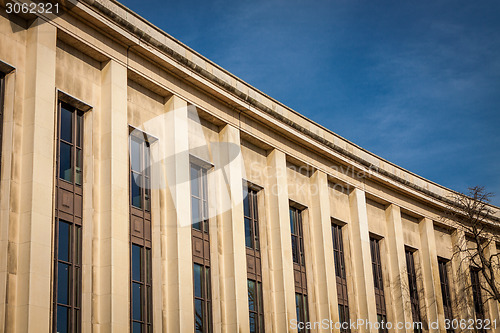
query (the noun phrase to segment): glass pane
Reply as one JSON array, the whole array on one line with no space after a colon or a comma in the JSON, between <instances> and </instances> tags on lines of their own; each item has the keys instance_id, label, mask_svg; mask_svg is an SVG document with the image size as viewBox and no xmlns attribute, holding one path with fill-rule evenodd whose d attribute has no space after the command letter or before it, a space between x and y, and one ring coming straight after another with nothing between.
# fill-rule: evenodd
<instances>
[{"instance_id":1,"label":"glass pane","mask_svg":"<svg viewBox=\"0 0 500 333\"><path fill-rule=\"evenodd\" d=\"M256 219L254 222L254 236L255 248L256 250L260 250L260 246L258 225L258 221Z\"/></svg>"},{"instance_id":2,"label":"glass pane","mask_svg":"<svg viewBox=\"0 0 500 333\"><path fill-rule=\"evenodd\" d=\"M78 147L82 147L83 143L83 113L78 112L77 117L76 122L77 120L76 129L77 133L76 134L76 144Z\"/></svg>"},{"instance_id":3,"label":"glass pane","mask_svg":"<svg viewBox=\"0 0 500 333\"><path fill-rule=\"evenodd\" d=\"M133 325L133 333L142 333L142 324L137 322L134 322Z\"/></svg>"},{"instance_id":4,"label":"glass pane","mask_svg":"<svg viewBox=\"0 0 500 333\"><path fill-rule=\"evenodd\" d=\"M207 193L207 170L205 169L201 169L201 174L202 180L201 178L203 197L206 200L208 198Z\"/></svg>"},{"instance_id":5,"label":"glass pane","mask_svg":"<svg viewBox=\"0 0 500 333\"><path fill-rule=\"evenodd\" d=\"M200 216L200 200L192 196L191 201L192 221L193 228L198 229L196 230L201 230L201 226L200 221L201 221Z\"/></svg>"},{"instance_id":6,"label":"glass pane","mask_svg":"<svg viewBox=\"0 0 500 333\"><path fill-rule=\"evenodd\" d=\"M199 299L195 299L195 332L197 332L204 333L203 326L203 307L204 303L203 301Z\"/></svg>"},{"instance_id":7,"label":"glass pane","mask_svg":"<svg viewBox=\"0 0 500 333\"><path fill-rule=\"evenodd\" d=\"M68 308L62 306L58 306L57 309L57 332L60 333L64 333L69 332L68 321L68 312L69 312Z\"/></svg>"},{"instance_id":8,"label":"glass pane","mask_svg":"<svg viewBox=\"0 0 500 333\"><path fill-rule=\"evenodd\" d=\"M141 264L142 259L141 256L142 249L140 246L133 244L132 247L132 280L137 281L141 281L142 283Z\"/></svg>"},{"instance_id":9,"label":"glass pane","mask_svg":"<svg viewBox=\"0 0 500 333\"><path fill-rule=\"evenodd\" d=\"M249 199L249 195L248 190L246 186L244 186L243 191L243 201L244 215L248 217L250 217L250 210Z\"/></svg>"},{"instance_id":10,"label":"glass pane","mask_svg":"<svg viewBox=\"0 0 500 333\"><path fill-rule=\"evenodd\" d=\"M57 280L58 278L57 297L57 302L61 304L65 304L69 305L70 295L70 265L62 263L58 263L58 273Z\"/></svg>"},{"instance_id":11,"label":"glass pane","mask_svg":"<svg viewBox=\"0 0 500 333\"><path fill-rule=\"evenodd\" d=\"M290 219L290 224L291 232L292 234L296 234L294 219L294 211L291 207L289 211Z\"/></svg>"},{"instance_id":12,"label":"glass pane","mask_svg":"<svg viewBox=\"0 0 500 333\"><path fill-rule=\"evenodd\" d=\"M133 315L132 313L133 320L142 320L142 312L141 301L142 297L143 289L140 284L136 283L132 283L132 309Z\"/></svg>"},{"instance_id":13,"label":"glass pane","mask_svg":"<svg viewBox=\"0 0 500 333\"><path fill-rule=\"evenodd\" d=\"M75 276L74 280L75 292L75 299L74 306L79 307L80 307L81 301L81 268L79 267L75 267Z\"/></svg>"},{"instance_id":14,"label":"glass pane","mask_svg":"<svg viewBox=\"0 0 500 333\"><path fill-rule=\"evenodd\" d=\"M209 267L205 267L205 282L206 294L207 300L210 300L211 298L211 282L210 269Z\"/></svg>"},{"instance_id":15,"label":"glass pane","mask_svg":"<svg viewBox=\"0 0 500 333\"><path fill-rule=\"evenodd\" d=\"M130 161L131 169L134 171L138 172L142 172L141 167L141 141L137 138L131 136L130 151Z\"/></svg>"},{"instance_id":16,"label":"glass pane","mask_svg":"<svg viewBox=\"0 0 500 333\"><path fill-rule=\"evenodd\" d=\"M251 333L255 333L257 332L256 327L256 314L254 313L250 313L249 317L250 321L250 331Z\"/></svg>"},{"instance_id":17,"label":"glass pane","mask_svg":"<svg viewBox=\"0 0 500 333\"><path fill-rule=\"evenodd\" d=\"M82 151L81 149L77 149L76 152L76 156L75 175L75 182L77 185L81 185L82 183L82 170L83 162Z\"/></svg>"},{"instance_id":18,"label":"glass pane","mask_svg":"<svg viewBox=\"0 0 500 333\"><path fill-rule=\"evenodd\" d=\"M146 142L144 148L145 149L144 154L144 172L146 176L150 176L151 164L150 156L150 152L149 143Z\"/></svg>"},{"instance_id":19,"label":"glass pane","mask_svg":"<svg viewBox=\"0 0 500 333\"><path fill-rule=\"evenodd\" d=\"M146 280L148 284L151 284L151 280L153 279L151 277L152 273L151 256L151 249L146 248Z\"/></svg>"},{"instance_id":20,"label":"glass pane","mask_svg":"<svg viewBox=\"0 0 500 333\"><path fill-rule=\"evenodd\" d=\"M60 167L59 176L60 178L65 180L71 182L73 181L72 174L72 148L70 145L63 142L60 142L60 146L59 159Z\"/></svg>"},{"instance_id":21,"label":"glass pane","mask_svg":"<svg viewBox=\"0 0 500 333\"><path fill-rule=\"evenodd\" d=\"M304 322L308 322L309 321L308 304L308 297L309 296L305 295L303 297L304 316Z\"/></svg>"},{"instance_id":22,"label":"glass pane","mask_svg":"<svg viewBox=\"0 0 500 333\"><path fill-rule=\"evenodd\" d=\"M293 262L299 264L298 247L297 236L293 236L293 234L291 238L292 242L292 250Z\"/></svg>"},{"instance_id":23,"label":"glass pane","mask_svg":"<svg viewBox=\"0 0 500 333\"><path fill-rule=\"evenodd\" d=\"M147 322L150 323L152 322L152 288L148 286L147 289L147 299L146 303L147 307Z\"/></svg>"},{"instance_id":24,"label":"glass pane","mask_svg":"<svg viewBox=\"0 0 500 333\"><path fill-rule=\"evenodd\" d=\"M246 247L253 248L252 236L251 231L251 220L247 218L244 218L245 228L245 243Z\"/></svg>"},{"instance_id":25,"label":"glass pane","mask_svg":"<svg viewBox=\"0 0 500 333\"><path fill-rule=\"evenodd\" d=\"M263 313L263 299L262 286L261 282L257 282L257 289L258 305L258 309L259 313Z\"/></svg>"},{"instance_id":26,"label":"glass pane","mask_svg":"<svg viewBox=\"0 0 500 333\"><path fill-rule=\"evenodd\" d=\"M61 139L70 143L73 143L72 136L72 114L74 113L68 110L63 107L61 107L61 124L60 122L61 130Z\"/></svg>"},{"instance_id":27,"label":"glass pane","mask_svg":"<svg viewBox=\"0 0 500 333\"><path fill-rule=\"evenodd\" d=\"M131 194L132 198L131 199L133 207L142 208L141 187L141 175L136 173L131 173Z\"/></svg>"},{"instance_id":28,"label":"glass pane","mask_svg":"<svg viewBox=\"0 0 500 333\"><path fill-rule=\"evenodd\" d=\"M81 233L82 228L80 226L76 226L75 224L76 231L75 248L75 263L78 265L82 264L81 263L81 255L82 257L81 248L82 244Z\"/></svg>"},{"instance_id":29,"label":"glass pane","mask_svg":"<svg viewBox=\"0 0 500 333\"><path fill-rule=\"evenodd\" d=\"M296 293L295 295L296 301L296 312L297 320L298 322L302 322L302 301L301 294Z\"/></svg>"},{"instance_id":30,"label":"glass pane","mask_svg":"<svg viewBox=\"0 0 500 333\"><path fill-rule=\"evenodd\" d=\"M146 211L150 211L151 209L151 187L150 180L149 178L145 178L145 190L144 188L145 194L145 209Z\"/></svg>"},{"instance_id":31,"label":"glass pane","mask_svg":"<svg viewBox=\"0 0 500 333\"><path fill-rule=\"evenodd\" d=\"M203 297L202 288L202 266L197 264L194 264L193 273L194 292L194 296L202 298Z\"/></svg>"},{"instance_id":32,"label":"glass pane","mask_svg":"<svg viewBox=\"0 0 500 333\"><path fill-rule=\"evenodd\" d=\"M71 233L70 235L71 226L70 224L62 221L59 221L58 242L58 259L64 261L69 262L70 260L70 251Z\"/></svg>"},{"instance_id":33,"label":"glass pane","mask_svg":"<svg viewBox=\"0 0 500 333\"><path fill-rule=\"evenodd\" d=\"M196 166L192 165L191 164L190 171L190 177L191 189L191 193L193 196L200 197L199 181L198 174L198 169Z\"/></svg>"},{"instance_id":34,"label":"glass pane","mask_svg":"<svg viewBox=\"0 0 500 333\"><path fill-rule=\"evenodd\" d=\"M260 327L260 331L258 332L263 333L265 332L264 316L263 314L260 314L260 325L259 323Z\"/></svg>"},{"instance_id":35,"label":"glass pane","mask_svg":"<svg viewBox=\"0 0 500 333\"><path fill-rule=\"evenodd\" d=\"M249 310L252 311L256 311L257 309L256 302L256 298L255 281L251 280L249 280L247 281L248 289L248 294Z\"/></svg>"}]
</instances>

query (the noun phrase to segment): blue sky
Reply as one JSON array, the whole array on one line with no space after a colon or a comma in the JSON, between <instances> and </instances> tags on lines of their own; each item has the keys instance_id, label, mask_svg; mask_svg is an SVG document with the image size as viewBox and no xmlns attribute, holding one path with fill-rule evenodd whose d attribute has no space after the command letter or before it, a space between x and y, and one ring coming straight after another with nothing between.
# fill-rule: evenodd
<instances>
[{"instance_id":1,"label":"blue sky","mask_svg":"<svg viewBox=\"0 0 500 333\"><path fill-rule=\"evenodd\" d=\"M398 165L444 186L463 192L470 186L480 185L497 194L492 203L500 206L500 2L491 0L472 1L452 0L425 1L305 0L204 1L188 0L172 3L156 0L121 0L122 3L179 40L265 93L360 146Z\"/></svg>"}]
</instances>

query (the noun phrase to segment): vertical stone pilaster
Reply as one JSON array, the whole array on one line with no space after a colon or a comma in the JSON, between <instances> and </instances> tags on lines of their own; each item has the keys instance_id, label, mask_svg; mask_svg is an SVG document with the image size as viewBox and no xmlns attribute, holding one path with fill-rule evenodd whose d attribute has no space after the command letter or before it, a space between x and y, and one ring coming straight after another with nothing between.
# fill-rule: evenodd
<instances>
[{"instance_id":1,"label":"vertical stone pilaster","mask_svg":"<svg viewBox=\"0 0 500 333\"><path fill-rule=\"evenodd\" d=\"M445 332L444 325L444 309L442 300L438 261L433 220L425 218L419 222L419 229L421 242L420 259L422 267L425 302L425 307L427 310L427 317L430 323L438 322L438 329L429 327L429 332Z\"/></svg>"},{"instance_id":2,"label":"vertical stone pilaster","mask_svg":"<svg viewBox=\"0 0 500 333\"><path fill-rule=\"evenodd\" d=\"M21 215L19 228L17 260L16 318L14 325L9 327L17 332L48 332L50 328L51 308L52 244L53 220L55 120L55 98L56 34L57 28L37 18L28 30L26 54L27 56L25 93L23 117L22 163L21 180Z\"/></svg>"},{"instance_id":3,"label":"vertical stone pilaster","mask_svg":"<svg viewBox=\"0 0 500 333\"><path fill-rule=\"evenodd\" d=\"M314 293L316 301L315 305L317 317L310 320L319 321L326 319L333 320L333 322L339 322L339 317L337 303L337 297L336 278L334 264L332 235L331 226L330 207L327 175L321 171L316 171L311 178L310 197L311 203L310 212L311 210L310 228L311 242L310 246L313 263L312 267L316 278L315 281L308 280L312 286L310 293ZM330 332L330 329L319 328L319 332Z\"/></svg>"},{"instance_id":4,"label":"vertical stone pilaster","mask_svg":"<svg viewBox=\"0 0 500 333\"><path fill-rule=\"evenodd\" d=\"M286 158L284 153L275 149L268 154L267 161L268 171L266 185L266 199L268 228L267 232L269 241L269 265L272 284L271 289L264 289L264 293L269 292L271 295L272 305L271 314L273 324L271 330L273 332L294 332L289 328L291 319L296 319L294 278L291 243L291 233L289 215L289 205L286 170Z\"/></svg>"},{"instance_id":5,"label":"vertical stone pilaster","mask_svg":"<svg viewBox=\"0 0 500 333\"><path fill-rule=\"evenodd\" d=\"M165 104L166 111L164 140L160 144L165 153L165 167L167 182L167 190L163 198L166 207L165 214L162 218L162 254L163 286L162 295L164 312L163 319L163 327L170 332L194 332L193 269L193 263L191 243L191 221L189 159L188 120L188 111L187 102L176 96L172 96Z\"/></svg>"},{"instance_id":6,"label":"vertical stone pilaster","mask_svg":"<svg viewBox=\"0 0 500 333\"><path fill-rule=\"evenodd\" d=\"M365 192L355 187L350 194L349 199L351 215L351 223L348 224L348 228L351 244L350 248L352 249L351 258L355 259L352 265L353 270L352 275L357 293L352 296L356 297L357 311L357 319L368 321L373 324L377 322L377 320L374 285L371 260L370 244ZM360 332L369 332L369 330L364 326L360 328Z\"/></svg>"},{"instance_id":7,"label":"vertical stone pilaster","mask_svg":"<svg viewBox=\"0 0 500 333\"><path fill-rule=\"evenodd\" d=\"M386 241L388 252L388 260L389 266L388 268L391 285L390 285L392 298L391 303L394 316L394 321L399 322L412 322L413 320L411 309L411 305L408 280L407 275L407 269L403 229L401 218L401 212L398 206L391 204L385 210L387 226L387 237ZM400 332L404 332L408 331L404 328L395 331ZM408 332L413 331L411 328Z\"/></svg>"},{"instance_id":8,"label":"vertical stone pilaster","mask_svg":"<svg viewBox=\"0 0 500 333\"><path fill-rule=\"evenodd\" d=\"M97 295L99 306L96 323L97 330L107 332L123 332L128 330L130 326L130 301L129 297L130 283L130 265L129 254L130 248L129 237L129 168L127 110L127 72L125 67L111 59L102 70L102 78L101 108L99 112L100 146L99 150L100 164L100 214L99 237L100 257Z\"/></svg>"},{"instance_id":9,"label":"vertical stone pilaster","mask_svg":"<svg viewBox=\"0 0 500 333\"><path fill-rule=\"evenodd\" d=\"M474 312L472 291L470 287L471 282L470 271L469 267L470 263L465 253L461 252L460 248L464 249L467 245L464 231L460 229L456 229L452 235L453 256L452 259L452 273L454 295L453 314L459 320L463 319L468 320L475 317Z\"/></svg>"},{"instance_id":10,"label":"vertical stone pilaster","mask_svg":"<svg viewBox=\"0 0 500 333\"><path fill-rule=\"evenodd\" d=\"M499 308L498 301L491 299L490 298L485 306L490 319L493 323L494 321L498 324L494 325L491 325L492 332L499 333L500 329L499 322L500 324L500 313ZM487 259L491 259L494 269L495 275L495 281L497 281L497 285L498 287L498 282L500 278L499 264L499 260L498 256L494 257L490 257L495 255L499 252L496 247L496 243L492 241L486 249L485 254Z\"/></svg>"},{"instance_id":11,"label":"vertical stone pilaster","mask_svg":"<svg viewBox=\"0 0 500 333\"><path fill-rule=\"evenodd\" d=\"M230 125L226 125L219 133L219 145L215 153L216 163L215 167L217 180L218 194L218 224L217 231L222 242L222 252L218 259L222 265L221 288L224 289L222 302L225 306L222 316L222 332L244 332L249 331L249 319L246 263L245 240L243 209L242 169L243 163L240 148L240 134L238 129Z\"/></svg>"}]
</instances>

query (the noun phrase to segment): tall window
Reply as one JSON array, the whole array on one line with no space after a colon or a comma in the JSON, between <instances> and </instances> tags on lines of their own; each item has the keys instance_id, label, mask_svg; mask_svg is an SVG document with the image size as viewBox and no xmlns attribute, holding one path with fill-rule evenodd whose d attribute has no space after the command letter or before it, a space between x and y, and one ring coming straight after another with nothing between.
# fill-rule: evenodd
<instances>
[{"instance_id":1,"label":"tall window","mask_svg":"<svg viewBox=\"0 0 500 333\"><path fill-rule=\"evenodd\" d=\"M4 74L0 72L0 173L1 171L2 148L2 144L3 124L3 111L4 105L5 85L5 74Z\"/></svg>"},{"instance_id":2,"label":"tall window","mask_svg":"<svg viewBox=\"0 0 500 333\"><path fill-rule=\"evenodd\" d=\"M150 145L146 136L142 134L137 136L130 134L130 258L131 276L130 297L131 301L130 306L131 332L152 332L152 273L151 250L151 242L150 165Z\"/></svg>"},{"instance_id":3,"label":"tall window","mask_svg":"<svg viewBox=\"0 0 500 333\"><path fill-rule=\"evenodd\" d=\"M249 311L250 333L260 333L265 332L264 325L264 318L262 290L262 281L261 260L259 236L259 224L257 198L257 189L249 188L246 183L243 187L243 203L245 230L245 238L247 265L247 276Z\"/></svg>"},{"instance_id":4,"label":"tall window","mask_svg":"<svg viewBox=\"0 0 500 333\"><path fill-rule=\"evenodd\" d=\"M292 250L293 263L295 286L296 308L297 321L305 323L309 321L308 304L307 290L306 269L304 251L303 236L302 213L298 208L290 207L289 211L291 232ZM299 329L299 332L308 332L309 330L305 329Z\"/></svg>"},{"instance_id":5,"label":"tall window","mask_svg":"<svg viewBox=\"0 0 500 333\"><path fill-rule=\"evenodd\" d=\"M475 308L476 320L480 319L483 320L485 319L485 315L484 306L482 298L481 287L479 275L479 269L471 266L470 270L471 280L471 285L473 297L474 307ZM478 332L485 332L485 329L479 329Z\"/></svg>"},{"instance_id":6,"label":"tall window","mask_svg":"<svg viewBox=\"0 0 500 333\"><path fill-rule=\"evenodd\" d=\"M385 323L387 323L387 315L385 301L383 281L381 260L380 253L380 247L379 240L374 238L370 238L370 244L372 264L372 268L374 283L376 305L377 319L379 323L384 323L383 327L378 332L387 332L387 329L382 329L386 328Z\"/></svg>"},{"instance_id":7,"label":"tall window","mask_svg":"<svg viewBox=\"0 0 500 333\"><path fill-rule=\"evenodd\" d=\"M60 102L58 106L58 128L56 192L55 227L55 235L54 258L53 332L81 332L81 295L82 233L82 175L83 113L68 105Z\"/></svg>"},{"instance_id":8,"label":"tall window","mask_svg":"<svg viewBox=\"0 0 500 333\"><path fill-rule=\"evenodd\" d=\"M207 182L207 170L201 166L191 163L190 168L191 196L192 232L193 266L194 296L194 302L195 316L194 320L196 333L212 333L212 327L211 285L210 268L210 249L209 230L208 207Z\"/></svg>"},{"instance_id":9,"label":"tall window","mask_svg":"<svg viewBox=\"0 0 500 333\"><path fill-rule=\"evenodd\" d=\"M420 323L422 322L420 314L419 300L418 296L417 279L414 260L414 253L407 248L405 252L406 254L407 272L408 278L410 298L411 307L413 320L414 323ZM415 325L414 332L418 333L422 331L420 325Z\"/></svg>"},{"instance_id":10,"label":"tall window","mask_svg":"<svg viewBox=\"0 0 500 333\"><path fill-rule=\"evenodd\" d=\"M439 269L440 281L444 311L445 318L451 322L453 319L452 305L450 289L447 268L447 260L438 257L438 265ZM452 333L455 331L450 327L447 331L447 333Z\"/></svg>"},{"instance_id":11,"label":"tall window","mask_svg":"<svg viewBox=\"0 0 500 333\"><path fill-rule=\"evenodd\" d=\"M342 228L340 225L332 223L332 235L334 254L334 259L336 279L339 319L340 323L349 323L350 319L348 300L348 295L346 275L346 269L343 244ZM340 332L345 333L350 331L349 324L341 326Z\"/></svg>"}]
</instances>

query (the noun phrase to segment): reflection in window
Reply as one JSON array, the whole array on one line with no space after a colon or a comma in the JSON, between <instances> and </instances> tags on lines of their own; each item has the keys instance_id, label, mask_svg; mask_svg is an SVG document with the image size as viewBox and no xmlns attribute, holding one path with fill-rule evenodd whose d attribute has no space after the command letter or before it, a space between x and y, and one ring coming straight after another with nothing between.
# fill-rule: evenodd
<instances>
[{"instance_id":1,"label":"reflection in window","mask_svg":"<svg viewBox=\"0 0 500 333\"><path fill-rule=\"evenodd\" d=\"M445 318L451 322L453 319L452 303L451 298L450 288L447 269L447 260L440 258L438 258L439 273L440 277L440 281L442 296L444 311ZM450 329L447 329L447 333L453 333L454 331L450 324Z\"/></svg>"},{"instance_id":2,"label":"reflection in window","mask_svg":"<svg viewBox=\"0 0 500 333\"><path fill-rule=\"evenodd\" d=\"M81 287L81 226L61 220L57 220L56 271L55 277L56 287L55 293L56 319L57 332L71 332L80 330L80 319L81 303L80 299Z\"/></svg>"},{"instance_id":3,"label":"reflection in window","mask_svg":"<svg viewBox=\"0 0 500 333\"><path fill-rule=\"evenodd\" d=\"M410 299L413 321L415 323L420 323L422 322L420 314L420 308L419 303L417 283L417 279L414 259L414 255L412 251L407 248L405 252L406 255L407 271L409 287ZM414 333L418 333L422 332L422 328L417 324L414 329Z\"/></svg>"},{"instance_id":4,"label":"reflection in window","mask_svg":"<svg viewBox=\"0 0 500 333\"><path fill-rule=\"evenodd\" d=\"M207 170L204 168L195 164L191 164L190 167L191 200L192 223L192 227L197 230L202 230L207 234L209 230L208 211L207 181Z\"/></svg>"},{"instance_id":5,"label":"reflection in window","mask_svg":"<svg viewBox=\"0 0 500 333\"><path fill-rule=\"evenodd\" d=\"M143 137L138 137L130 134L130 187L131 205L139 209L143 209L146 211L150 211L151 207L150 206L151 181L150 180L151 176L150 172L151 168L150 163L150 143Z\"/></svg>"},{"instance_id":6,"label":"reflection in window","mask_svg":"<svg viewBox=\"0 0 500 333\"><path fill-rule=\"evenodd\" d=\"M379 240L374 238L370 238L370 244L372 264L372 270L374 282L375 296L377 315L377 320L380 324L379 332L387 332L387 326L386 328L387 318L384 291L381 260L380 253L380 247Z\"/></svg>"},{"instance_id":7,"label":"reflection in window","mask_svg":"<svg viewBox=\"0 0 500 333\"><path fill-rule=\"evenodd\" d=\"M250 248L258 251L260 246L259 241L259 223L258 218L257 195L257 191L254 189L250 189L246 186L244 186L243 191L243 198L244 218L245 240L245 244L247 248Z\"/></svg>"},{"instance_id":8,"label":"reflection in window","mask_svg":"<svg viewBox=\"0 0 500 333\"><path fill-rule=\"evenodd\" d=\"M83 140L83 113L70 106L65 104L60 104L59 121L58 159L59 165L59 178L71 183L81 186L82 182L83 154L82 152Z\"/></svg>"},{"instance_id":9,"label":"reflection in window","mask_svg":"<svg viewBox=\"0 0 500 333\"><path fill-rule=\"evenodd\" d=\"M263 304L262 287L262 283L254 280L248 279L247 281L248 293L249 311L250 333L260 333L264 332L264 319Z\"/></svg>"},{"instance_id":10,"label":"reflection in window","mask_svg":"<svg viewBox=\"0 0 500 333\"><path fill-rule=\"evenodd\" d=\"M195 263L193 265L194 298L195 312L195 332L200 333L206 333L211 332L211 292L210 269L211 268Z\"/></svg>"},{"instance_id":11,"label":"reflection in window","mask_svg":"<svg viewBox=\"0 0 500 333\"><path fill-rule=\"evenodd\" d=\"M308 296L300 293L296 293L295 295L296 305L296 310L297 322L301 323L305 323L309 322L308 305ZM299 329L298 328L298 332L309 332L309 329L305 328ZM303 326L305 325L300 325Z\"/></svg>"},{"instance_id":12,"label":"reflection in window","mask_svg":"<svg viewBox=\"0 0 500 333\"><path fill-rule=\"evenodd\" d=\"M132 284L131 291L131 306L132 332L149 332L152 328L152 315L151 310L152 306L151 277L151 249L141 246L132 243L131 256L131 280Z\"/></svg>"}]
</instances>

